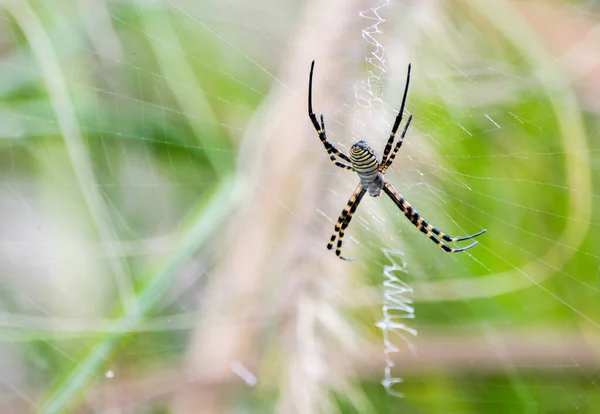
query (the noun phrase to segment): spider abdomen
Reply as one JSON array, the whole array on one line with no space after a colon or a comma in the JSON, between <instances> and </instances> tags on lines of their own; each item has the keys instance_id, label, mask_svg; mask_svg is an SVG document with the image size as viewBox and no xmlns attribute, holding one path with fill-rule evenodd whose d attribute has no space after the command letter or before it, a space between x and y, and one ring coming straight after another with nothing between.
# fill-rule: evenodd
<instances>
[{"instance_id":1,"label":"spider abdomen","mask_svg":"<svg viewBox=\"0 0 600 414\"><path fill-rule=\"evenodd\" d=\"M363 187L368 191L370 196L379 196L384 184L384 179L379 170L380 164L376 155L366 142L361 140L354 144L350 150L350 158L352 166L359 176L360 181Z\"/></svg>"}]
</instances>

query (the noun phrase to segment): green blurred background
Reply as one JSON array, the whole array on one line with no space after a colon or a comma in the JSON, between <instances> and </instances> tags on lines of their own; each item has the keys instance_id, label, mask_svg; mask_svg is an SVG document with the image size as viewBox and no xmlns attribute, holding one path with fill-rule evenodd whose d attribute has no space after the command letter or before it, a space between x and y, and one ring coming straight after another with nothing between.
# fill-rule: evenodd
<instances>
[{"instance_id":1,"label":"green blurred background","mask_svg":"<svg viewBox=\"0 0 600 414\"><path fill-rule=\"evenodd\" d=\"M266 2L169 0L0 0L0 413L336 413L600 413L600 215L598 210L600 154L600 7L590 1L392 1L387 4L356 1ZM308 70L315 59L314 111L325 114L329 139L343 150L364 138L381 154L401 99L408 61L414 70L406 110L415 117L388 179L429 222L457 237L487 228L477 248L452 256L434 246L384 197L364 199L347 231L345 254L359 260L344 263L325 247L336 219L356 185L356 175L332 166L306 114ZM381 384L385 366L383 333L375 324L383 319L385 275L398 277L411 288L396 295L408 308L395 314L419 335L400 329L386 334L398 352L391 353L391 377L404 379L390 389L405 396L391 396ZM368 74L376 75L372 99L364 100ZM378 71L372 59L383 57L386 71ZM364 40L366 29L380 46Z\"/></svg>"}]
</instances>

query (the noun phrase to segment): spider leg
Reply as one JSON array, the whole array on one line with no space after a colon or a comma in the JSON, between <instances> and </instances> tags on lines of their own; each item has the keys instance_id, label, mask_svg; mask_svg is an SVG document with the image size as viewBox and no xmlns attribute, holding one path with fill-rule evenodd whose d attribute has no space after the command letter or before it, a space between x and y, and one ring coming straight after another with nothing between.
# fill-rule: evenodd
<instances>
[{"instance_id":1,"label":"spider leg","mask_svg":"<svg viewBox=\"0 0 600 414\"><path fill-rule=\"evenodd\" d=\"M395 136L400 124L402 120L404 110L408 91L410 80L410 76L411 66L409 63L408 67L407 78L403 97L401 106L398 114L395 121L387 143L382 156L381 165L384 166L388 163L388 156L392 148ZM397 152L401 145L401 141L396 146L395 152ZM407 126L406 126L402 135L401 140L402 140L406 132ZM410 124L410 117L408 122Z\"/></svg>"},{"instance_id":2,"label":"spider leg","mask_svg":"<svg viewBox=\"0 0 600 414\"><path fill-rule=\"evenodd\" d=\"M336 156L349 163L352 163L349 157L337 149L332 143L327 140L323 114L320 117L320 125L312 108L312 84L314 65L314 59L311 65L311 68L309 78L308 105L308 111L309 117L314 127L318 134L320 139L329 155L330 159L336 166L349 170L354 171L351 165L345 164L336 160Z\"/></svg>"},{"instance_id":3,"label":"spider leg","mask_svg":"<svg viewBox=\"0 0 600 414\"><path fill-rule=\"evenodd\" d=\"M471 239L480 235L487 231L484 229L477 233L468 236L458 237L452 237L443 233L422 219L417 212L395 189L390 183L386 181L383 188L384 192L388 195L417 229L423 233L441 248L447 252L455 253L470 249L478 243L475 242L463 248L451 248L435 236L436 235L448 242L454 242Z\"/></svg>"},{"instance_id":4,"label":"spider leg","mask_svg":"<svg viewBox=\"0 0 600 414\"><path fill-rule=\"evenodd\" d=\"M331 250L336 238L338 238L336 249L336 255L343 260L355 260L341 256L341 249L345 230L348 226L351 220L353 215L357 208L366 191L363 187L359 184L353 194L352 194L340 216L335 224L333 233L327 246L328 249Z\"/></svg>"},{"instance_id":5,"label":"spider leg","mask_svg":"<svg viewBox=\"0 0 600 414\"><path fill-rule=\"evenodd\" d=\"M346 218L340 229L336 249L336 254L340 259L351 261L356 260L353 258L346 258L341 255L341 248L343 243L343 239L345 232L345 230L349 225L353 215L356 210L366 191L365 189L362 189L361 193L359 193Z\"/></svg>"},{"instance_id":6,"label":"spider leg","mask_svg":"<svg viewBox=\"0 0 600 414\"><path fill-rule=\"evenodd\" d=\"M383 165L382 163L380 167L380 171L383 175L387 171L388 167L392 164L399 150L403 143L403 141L409 126L412 119L412 115L410 115L404 128L399 140L398 140L394 149L391 155Z\"/></svg>"}]
</instances>

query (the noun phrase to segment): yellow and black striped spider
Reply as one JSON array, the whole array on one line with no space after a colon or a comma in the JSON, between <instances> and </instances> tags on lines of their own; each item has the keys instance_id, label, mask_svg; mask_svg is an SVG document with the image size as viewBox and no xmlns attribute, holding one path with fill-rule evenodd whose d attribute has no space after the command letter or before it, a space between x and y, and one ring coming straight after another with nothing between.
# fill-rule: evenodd
<instances>
[{"instance_id":1,"label":"yellow and black striped spider","mask_svg":"<svg viewBox=\"0 0 600 414\"><path fill-rule=\"evenodd\" d=\"M360 181L356 189L335 224L334 231L327 246L331 250L337 237L336 255L345 260L353 260L341 256L341 250L344 234L360 202L367 191L369 195L375 197L379 196L382 190L386 193L410 221L419 230L446 252L455 253L467 250L475 246L477 241L463 248L452 248L440 240L436 236L448 242L456 242L471 239L485 233L485 229L469 236L457 237L452 237L443 233L425 221L397 191L387 180L384 175L394 160L397 153L400 148L413 116L411 114L408 118L400 137L395 146L393 146L396 133L401 123L409 85L411 65L409 63L407 78L401 106L395 121L380 162L375 153L365 141L361 140L352 145L349 157L341 152L327 140L323 115L320 116L320 125L313 111L312 106L312 82L314 66L314 60L310 68L308 99L308 111L310 119L316 130L332 162L338 167L353 171L358 174ZM344 162L338 161L337 156Z\"/></svg>"}]
</instances>

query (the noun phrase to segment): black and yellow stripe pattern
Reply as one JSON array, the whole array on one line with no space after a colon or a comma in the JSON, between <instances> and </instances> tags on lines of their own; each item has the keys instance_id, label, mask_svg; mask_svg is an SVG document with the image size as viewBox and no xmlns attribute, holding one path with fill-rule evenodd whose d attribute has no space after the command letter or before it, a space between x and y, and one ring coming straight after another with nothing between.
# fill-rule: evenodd
<instances>
[{"instance_id":1,"label":"black and yellow stripe pattern","mask_svg":"<svg viewBox=\"0 0 600 414\"><path fill-rule=\"evenodd\" d=\"M353 215L366 192L366 190L359 184L352 195L337 221L334 227L334 232L331 237L327 246L330 251L333 248L336 238L338 239L335 252L338 257L345 260L354 260L341 256L341 249L346 228L348 227Z\"/></svg>"},{"instance_id":2,"label":"black and yellow stripe pattern","mask_svg":"<svg viewBox=\"0 0 600 414\"><path fill-rule=\"evenodd\" d=\"M383 190L400 209L413 225L446 252L455 253L470 249L476 245L476 241L469 245L463 248L451 248L435 236L437 236L448 242L456 242L470 239L478 236L486 232L485 229L472 235L461 237L453 237L446 234L431 225L421 217L418 213L396 190L387 180L384 184Z\"/></svg>"},{"instance_id":3,"label":"black and yellow stripe pattern","mask_svg":"<svg viewBox=\"0 0 600 414\"><path fill-rule=\"evenodd\" d=\"M308 114L313 125L332 162L338 167L354 171L358 174L360 181L334 226L334 231L326 248L331 250L337 240L335 252L338 257L345 260L353 260L341 256L341 249L345 232L360 202L368 190L370 196L379 196L382 190L388 195L414 226L446 252L455 253L467 250L475 246L477 241L463 248L452 248L440 240L448 242L456 242L471 239L485 233L485 229L472 235L460 237L452 237L442 232L425 221L417 212L395 189L384 177L385 173L395 159L396 155L402 144L413 116L410 115L398 140L394 145L397 130L401 124L409 86L411 65L409 63L407 78L402 103L386 145L380 163L375 153L364 140L359 141L351 147L349 156L338 150L332 143L327 140L323 115L318 120L312 109L312 84L314 65L313 60L309 77L308 106Z\"/></svg>"},{"instance_id":4,"label":"black and yellow stripe pattern","mask_svg":"<svg viewBox=\"0 0 600 414\"><path fill-rule=\"evenodd\" d=\"M369 193L369 195L375 197L380 195L383 185L384 180L383 175L380 171L381 169L381 165L374 151L370 148L366 142L361 140L354 144L350 150L350 158L353 169L359 175L360 183Z\"/></svg>"},{"instance_id":5,"label":"black and yellow stripe pattern","mask_svg":"<svg viewBox=\"0 0 600 414\"><path fill-rule=\"evenodd\" d=\"M365 141L359 141L353 145L350 150L350 160L353 168L358 174L360 178L368 180L376 176L379 171L379 162L373 150L367 145Z\"/></svg>"}]
</instances>

